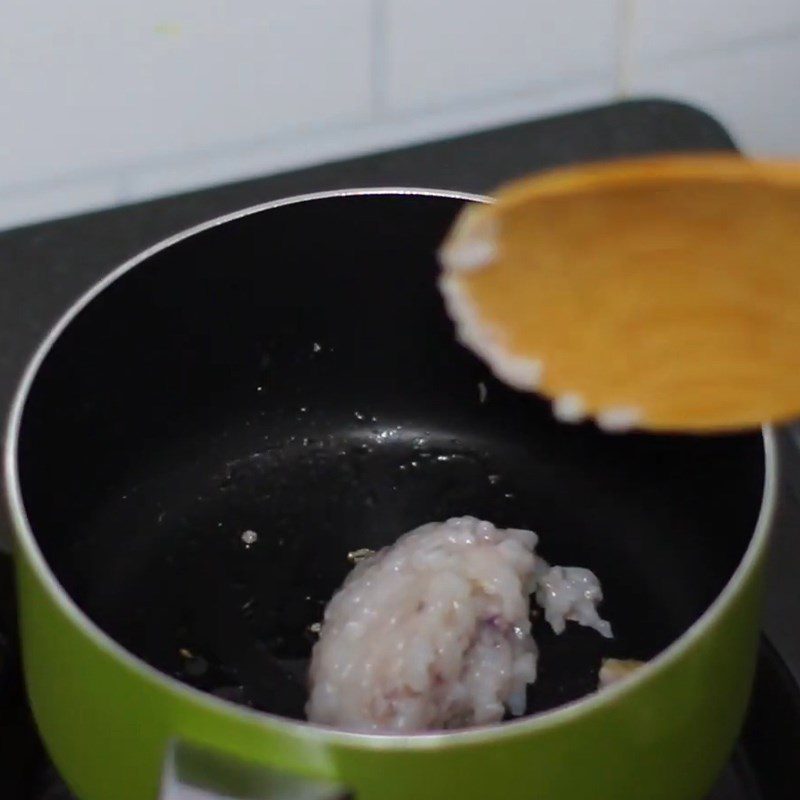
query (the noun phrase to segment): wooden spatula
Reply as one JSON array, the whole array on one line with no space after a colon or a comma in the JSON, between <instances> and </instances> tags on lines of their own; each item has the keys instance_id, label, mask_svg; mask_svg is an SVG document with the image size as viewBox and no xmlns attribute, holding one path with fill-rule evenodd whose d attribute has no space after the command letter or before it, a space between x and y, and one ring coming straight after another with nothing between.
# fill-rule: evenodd
<instances>
[{"instance_id":1,"label":"wooden spatula","mask_svg":"<svg viewBox=\"0 0 800 800\"><path fill-rule=\"evenodd\" d=\"M442 269L440 286L461 340L487 361L499 377L520 389L535 390L553 399L556 416L572 422L591 416L605 429L639 428L656 431L710 432L750 428L800 416L800 163L760 162L728 154L657 157L580 166L535 175L498 189L494 205L471 205L462 212L440 250Z\"/></svg>"}]
</instances>

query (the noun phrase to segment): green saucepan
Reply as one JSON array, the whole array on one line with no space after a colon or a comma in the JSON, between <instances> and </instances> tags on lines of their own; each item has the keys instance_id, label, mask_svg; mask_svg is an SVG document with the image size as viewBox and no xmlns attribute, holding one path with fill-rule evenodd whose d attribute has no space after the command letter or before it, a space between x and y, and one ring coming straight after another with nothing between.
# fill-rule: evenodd
<instances>
[{"instance_id":1,"label":"green saucepan","mask_svg":"<svg viewBox=\"0 0 800 800\"><path fill-rule=\"evenodd\" d=\"M48 334L22 379L9 422L4 453L5 497L18 581L25 674L34 714L51 757L80 800L235 797L323 798L351 793L359 800L487 800L686 800L703 796L728 756L745 712L754 668L765 557L777 483L773 433L711 437L605 435L590 425L559 426L542 400L507 389L456 342L436 289L435 249L462 203L483 200L450 192L397 189L320 194L259 206L209 222L158 244L115 270L77 302ZM540 676L528 693L528 715L495 726L409 736L355 734L309 724L302 718L312 624L347 572L346 552L386 544L417 524L466 514L537 531L545 558L592 568L605 585L603 613L615 627L612 641L574 625L557 637L539 622ZM649 663L620 684L596 692L598 668L603 657L646 659Z\"/></svg>"}]
</instances>

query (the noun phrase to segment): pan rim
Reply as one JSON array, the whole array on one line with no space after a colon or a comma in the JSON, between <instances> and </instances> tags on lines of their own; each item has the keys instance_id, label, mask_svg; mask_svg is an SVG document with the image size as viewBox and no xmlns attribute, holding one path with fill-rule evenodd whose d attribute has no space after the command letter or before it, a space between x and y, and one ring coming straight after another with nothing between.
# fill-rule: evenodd
<instances>
[{"instance_id":1,"label":"pan rim","mask_svg":"<svg viewBox=\"0 0 800 800\"><path fill-rule=\"evenodd\" d=\"M778 478L777 439L772 425L762 426L764 462L763 490L757 521L745 552L725 586L694 623L627 680L549 710L496 725L486 725L458 731L422 733L407 735L348 732L245 707L200 691L156 669L115 641L80 609L56 577L38 545L24 508L17 464L19 432L26 401L43 362L62 333L86 306L111 284L158 253L190 237L223 224L275 208L319 200L363 196L414 196L491 203L491 197L467 192L411 187L369 187L307 193L258 204L213 218L172 235L141 251L104 276L79 297L48 331L30 359L17 387L6 427L3 448L3 470L6 504L16 551L20 551L59 610L95 646L123 668L146 681L212 713L233 717L322 745L329 744L376 750L404 751L442 749L551 730L617 702L666 669L694 647L733 602L765 550L776 509Z\"/></svg>"}]
</instances>

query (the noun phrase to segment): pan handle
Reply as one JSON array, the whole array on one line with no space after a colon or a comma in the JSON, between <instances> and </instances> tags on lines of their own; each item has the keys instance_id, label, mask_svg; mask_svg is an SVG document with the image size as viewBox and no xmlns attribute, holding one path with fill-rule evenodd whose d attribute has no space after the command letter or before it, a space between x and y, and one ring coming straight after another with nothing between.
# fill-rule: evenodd
<instances>
[{"instance_id":1,"label":"pan handle","mask_svg":"<svg viewBox=\"0 0 800 800\"><path fill-rule=\"evenodd\" d=\"M275 771L264 766L250 763L205 747L183 741L173 741L168 748L164 764L159 800L354 800L354 796L345 788L337 785L298 777Z\"/></svg>"}]
</instances>

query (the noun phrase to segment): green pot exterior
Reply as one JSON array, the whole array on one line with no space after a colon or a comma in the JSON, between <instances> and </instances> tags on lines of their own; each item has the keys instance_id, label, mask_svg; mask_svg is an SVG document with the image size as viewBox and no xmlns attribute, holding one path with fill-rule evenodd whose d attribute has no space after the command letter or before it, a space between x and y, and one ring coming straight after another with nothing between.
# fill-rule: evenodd
<instances>
[{"instance_id":1,"label":"green pot exterior","mask_svg":"<svg viewBox=\"0 0 800 800\"><path fill-rule=\"evenodd\" d=\"M729 754L743 720L753 676L757 648L766 538L762 536L733 592L727 590L702 621L703 631L693 630L684 641L627 684L543 716L490 729L446 736L396 739L341 734L258 714L201 694L146 668L112 644L59 595L59 588L22 547L17 560L25 673L35 716L54 763L81 800L153 800L157 797L164 753L170 739L182 739L295 774L331 778L354 789L358 800L398 800L457 797L463 800L523 800L695 800L705 794Z\"/></svg>"}]
</instances>

